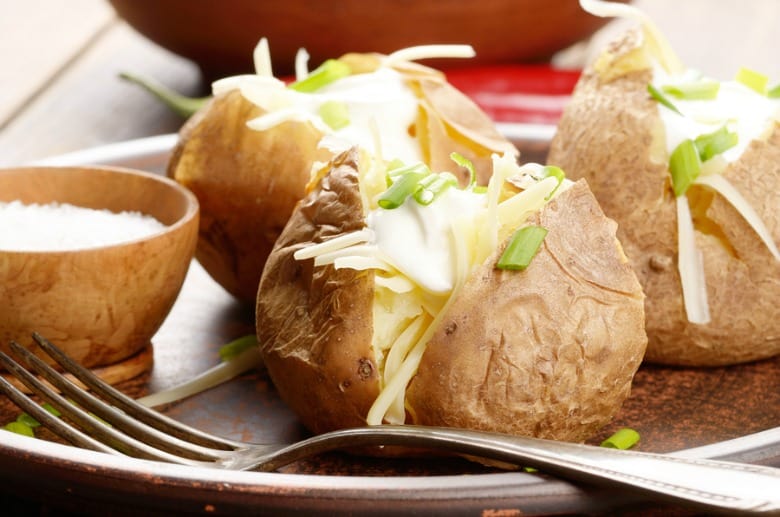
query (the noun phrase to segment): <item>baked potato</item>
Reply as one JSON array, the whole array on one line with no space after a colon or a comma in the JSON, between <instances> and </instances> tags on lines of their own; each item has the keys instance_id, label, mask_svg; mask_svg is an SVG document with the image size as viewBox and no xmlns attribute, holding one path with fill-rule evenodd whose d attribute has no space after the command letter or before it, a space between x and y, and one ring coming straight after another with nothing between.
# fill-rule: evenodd
<instances>
[{"instance_id":1,"label":"baked potato","mask_svg":"<svg viewBox=\"0 0 780 517\"><path fill-rule=\"evenodd\" d=\"M611 44L584 72L561 119L547 161L566 170L569 177L586 179L607 215L618 222L618 235L645 291L648 344L646 361L677 365L710 366L739 363L770 357L780 353L780 225L780 98L773 97L760 74L742 69L735 81L717 81L700 75L682 65L651 21L643 20L643 24ZM581 2L596 14L607 14L603 2ZM628 5L619 8L631 15Z\"/></svg>"},{"instance_id":2,"label":"baked potato","mask_svg":"<svg viewBox=\"0 0 780 517\"><path fill-rule=\"evenodd\" d=\"M288 87L259 64L257 75L226 78L214 83L214 98L181 128L179 141L168 164L168 175L192 190L199 199L202 219L196 258L219 284L239 299L254 304L260 275L267 255L311 177L312 164L329 160L333 155L353 145L361 145L390 159L421 160L438 169L448 162L449 152L456 151L474 162L480 182L485 183L489 174L491 152L516 152L512 144L500 135L486 115L469 99L449 84L440 72L410 63L404 56L417 56L409 50L394 55L350 54L327 62Z\"/></svg>"},{"instance_id":3,"label":"baked potato","mask_svg":"<svg viewBox=\"0 0 780 517\"><path fill-rule=\"evenodd\" d=\"M643 292L615 236L615 223L605 217L584 181L573 183L539 165L518 166L514 155L494 156L494 172L487 188L458 187L448 173L434 174L420 165L390 166L354 148L341 154L317 173L307 195L299 202L268 258L259 285L255 325L266 368L280 395L314 434L350 426L407 423L463 427L573 441L585 440L611 419L626 397L645 348ZM450 185L442 190L428 186L440 180ZM518 252L523 259L507 258Z\"/></svg>"}]
</instances>

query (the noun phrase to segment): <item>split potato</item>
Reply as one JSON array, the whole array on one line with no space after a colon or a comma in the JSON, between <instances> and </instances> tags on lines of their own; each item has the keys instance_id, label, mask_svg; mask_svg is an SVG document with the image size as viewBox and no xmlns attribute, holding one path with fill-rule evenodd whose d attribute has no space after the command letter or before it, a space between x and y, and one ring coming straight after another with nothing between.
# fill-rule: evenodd
<instances>
[{"instance_id":1,"label":"split potato","mask_svg":"<svg viewBox=\"0 0 780 517\"><path fill-rule=\"evenodd\" d=\"M181 128L180 137L168 165L167 174L192 190L200 200L201 224L196 257L210 275L229 292L242 301L254 304L261 271L269 252L310 179L312 167L352 145L379 147L387 158L419 159L437 169L449 161L449 153L456 151L474 162L480 183L488 182L491 152L516 152L511 143L498 133L491 121L472 101L449 84L440 72L402 60L387 61L389 57L372 54L349 54L333 62L345 66L348 74L311 91L299 91L272 77L261 75L226 78L214 84L215 97ZM335 108L345 112L335 121L322 110ZM468 174L460 169L461 181L468 181Z\"/></svg>"},{"instance_id":2,"label":"split potato","mask_svg":"<svg viewBox=\"0 0 780 517\"><path fill-rule=\"evenodd\" d=\"M402 180L354 148L338 156L317 174L307 195L299 202L266 262L257 297L256 328L266 368L281 396L313 433L366 424L403 423L462 427L572 441L586 440L611 419L627 396L646 347L643 292L615 236L615 223L606 218L584 181L574 183L540 173L541 167L518 166L514 156L494 157L496 171L486 191L452 186L427 206L416 202L418 189L397 207L381 204ZM547 231L525 266L507 260L508 248L516 249L518 228Z\"/></svg>"},{"instance_id":3,"label":"split potato","mask_svg":"<svg viewBox=\"0 0 780 517\"><path fill-rule=\"evenodd\" d=\"M662 37L647 21L642 30L633 30L614 42L585 70L562 117L550 148L548 163L563 167L571 178L586 178L606 214L618 222L618 235L645 291L648 343L646 361L676 365L711 366L732 364L767 358L780 353L780 221L780 99L774 99L744 77L755 73L743 69L737 81L716 81L687 70L671 52Z\"/></svg>"}]
</instances>

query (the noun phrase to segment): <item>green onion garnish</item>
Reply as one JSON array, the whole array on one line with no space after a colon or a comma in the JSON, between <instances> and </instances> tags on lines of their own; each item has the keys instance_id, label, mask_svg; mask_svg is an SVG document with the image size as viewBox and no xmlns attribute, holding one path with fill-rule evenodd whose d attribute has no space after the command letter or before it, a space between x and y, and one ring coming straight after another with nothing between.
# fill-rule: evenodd
<instances>
[{"instance_id":1,"label":"green onion garnish","mask_svg":"<svg viewBox=\"0 0 780 517\"><path fill-rule=\"evenodd\" d=\"M61 415L60 411L58 410L48 402L44 402L44 403L40 405L48 412L54 416L56 417L60 417Z\"/></svg>"},{"instance_id":2,"label":"green onion garnish","mask_svg":"<svg viewBox=\"0 0 780 517\"><path fill-rule=\"evenodd\" d=\"M183 95L149 79L129 73L123 72L118 75L122 79L131 82L140 86L146 90L158 99L172 111L179 116L183 118L188 118L206 104L212 97L188 97Z\"/></svg>"},{"instance_id":3,"label":"green onion garnish","mask_svg":"<svg viewBox=\"0 0 780 517\"><path fill-rule=\"evenodd\" d=\"M651 96L653 98L664 106L676 113L682 115L682 114L676 106L668 100L664 94L656 88L653 84L649 83L647 89Z\"/></svg>"},{"instance_id":4,"label":"green onion garnish","mask_svg":"<svg viewBox=\"0 0 780 517\"><path fill-rule=\"evenodd\" d=\"M22 413L17 417L16 421L25 424L31 428L35 428L40 426L41 424L31 416L26 413Z\"/></svg>"},{"instance_id":5,"label":"green onion garnish","mask_svg":"<svg viewBox=\"0 0 780 517\"><path fill-rule=\"evenodd\" d=\"M338 130L350 124L349 112L347 104L339 101L332 100L324 103L320 106L318 111L320 116L326 124L334 130Z\"/></svg>"},{"instance_id":6,"label":"green onion garnish","mask_svg":"<svg viewBox=\"0 0 780 517\"><path fill-rule=\"evenodd\" d=\"M410 167L408 171L400 175L398 175L390 187L378 198L377 202L380 207L386 209L392 209L400 207L408 197L417 191L419 182L430 173L422 163L417 166ZM389 171L387 175L392 176L393 171Z\"/></svg>"},{"instance_id":7,"label":"green onion garnish","mask_svg":"<svg viewBox=\"0 0 780 517\"><path fill-rule=\"evenodd\" d=\"M351 68L345 63L335 59L328 59L306 77L289 85L289 88L299 92L310 93L318 90L327 85L351 74Z\"/></svg>"},{"instance_id":8,"label":"green onion garnish","mask_svg":"<svg viewBox=\"0 0 780 517\"><path fill-rule=\"evenodd\" d=\"M770 98L780 98L780 84L778 84L773 87L769 89L768 88L767 95Z\"/></svg>"},{"instance_id":9,"label":"green onion garnish","mask_svg":"<svg viewBox=\"0 0 780 517\"><path fill-rule=\"evenodd\" d=\"M499 269L520 270L526 269L538 251L549 230L539 226L526 226L516 231L510 241L499 260L496 267Z\"/></svg>"},{"instance_id":10,"label":"green onion garnish","mask_svg":"<svg viewBox=\"0 0 780 517\"><path fill-rule=\"evenodd\" d=\"M699 175L701 168L701 162L698 150L693 140L688 139L682 142L671 154L669 168L671 173L673 190L676 196L680 196L684 194L692 183Z\"/></svg>"},{"instance_id":11,"label":"green onion garnish","mask_svg":"<svg viewBox=\"0 0 780 517\"><path fill-rule=\"evenodd\" d=\"M466 168L469 172L470 176L469 181L468 188L473 188L476 184L476 172L473 163L469 160L456 152L452 152L449 157L458 165Z\"/></svg>"},{"instance_id":12,"label":"green onion garnish","mask_svg":"<svg viewBox=\"0 0 780 517\"><path fill-rule=\"evenodd\" d=\"M219 355L222 361L226 362L239 355L246 350L257 346L257 340L256 335L251 334L236 339L219 348Z\"/></svg>"},{"instance_id":13,"label":"green onion garnish","mask_svg":"<svg viewBox=\"0 0 780 517\"><path fill-rule=\"evenodd\" d=\"M707 100L716 98L719 90L720 82L710 79L703 79L696 81L692 81L662 86L663 91L679 99L696 100Z\"/></svg>"},{"instance_id":14,"label":"green onion garnish","mask_svg":"<svg viewBox=\"0 0 780 517\"><path fill-rule=\"evenodd\" d=\"M768 80L767 76L751 69L743 67L737 71L735 80L752 89L762 95L766 94Z\"/></svg>"},{"instance_id":15,"label":"green onion garnish","mask_svg":"<svg viewBox=\"0 0 780 517\"><path fill-rule=\"evenodd\" d=\"M709 134L703 134L697 137L694 142L698 151L701 161L706 161L717 155L722 153L732 147L736 146L738 142L738 133L730 132L725 125L719 129Z\"/></svg>"},{"instance_id":16,"label":"green onion garnish","mask_svg":"<svg viewBox=\"0 0 780 517\"><path fill-rule=\"evenodd\" d=\"M556 186L544 200L550 200L563 182L565 178L565 173L561 168L556 166L549 165L543 167L544 177L555 177L558 181Z\"/></svg>"},{"instance_id":17,"label":"green onion garnish","mask_svg":"<svg viewBox=\"0 0 780 517\"><path fill-rule=\"evenodd\" d=\"M428 205L441 195L444 191L450 187L457 186L458 182L456 177L450 173L444 172L445 173L433 174L424 177L418 184L418 189L414 194L414 199L422 205Z\"/></svg>"},{"instance_id":18,"label":"green onion garnish","mask_svg":"<svg viewBox=\"0 0 780 517\"><path fill-rule=\"evenodd\" d=\"M30 437L34 437L34 432L31 426L17 420L9 423L3 426L2 429L22 435Z\"/></svg>"},{"instance_id":19,"label":"green onion garnish","mask_svg":"<svg viewBox=\"0 0 780 517\"><path fill-rule=\"evenodd\" d=\"M601 444L602 447L612 448L625 450L631 448L639 442L640 436L638 432L629 428L621 428L611 436L604 440Z\"/></svg>"}]
</instances>

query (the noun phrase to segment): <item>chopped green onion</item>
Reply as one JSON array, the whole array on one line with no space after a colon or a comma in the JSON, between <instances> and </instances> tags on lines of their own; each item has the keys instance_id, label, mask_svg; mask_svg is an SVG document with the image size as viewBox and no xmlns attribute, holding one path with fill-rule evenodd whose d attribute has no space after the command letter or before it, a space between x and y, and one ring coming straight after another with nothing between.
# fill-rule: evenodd
<instances>
[{"instance_id":1,"label":"chopped green onion","mask_svg":"<svg viewBox=\"0 0 780 517\"><path fill-rule=\"evenodd\" d=\"M31 426L17 420L18 421L11 422L5 425L2 429L22 435L30 437L35 437L34 432Z\"/></svg>"},{"instance_id":2,"label":"chopped green onion","mask_svg":"<svg viewBox=\"0 0 780 517\"><path fill-rule=\"evenodd\" d=\"M335 59L328 59L306 77L289 85L289 88L299 92L310 93L318 90L334 82L351 74L351 68L345 63Z\"/></svg>"},{"instance_id":3,"label":"chopped green onion","mask_svg":"<svg viewBox=\"0 0 780 517\"><path fill-rule=\"evenodd\" d=\"M457 178L453 175L447 172L438 174L432 174L425 177L418 183L419 188L414 194L414 198L420 205L428 205L443 193L447 189L458 184Z\"/></svg>"},{"instance_id":4,"label":"chopped green onion","mask_svg":"<svg viewBox=\"0 0 780 517\"><path fill-rule=\"evenodd\" d=\"M671 155L669 167L672 178L672 184L675 196L680 196L684 194L695 179L699 176L701 169L701 162L698 150L695 144L692 140L685 140L675 148Z\"/></svg>"},{"instance_id":5,"label":"chopped green onion","mask_svg":"<svg viewBox=\"0 0 780 517\"><path fill-rule=\"evenodd\" d=\"M172 111L180 117L187 118L193 114L208 102L211 97L203 97L195 98L182 95L160 84L133 74L123 72L119 74L120 78L136 84L140 86L156 97Z\"/></svg>"},{"instance_id":6,"label":"chopped green onion","mask_svg":"<svg viewBox=\"0 0 780 517\"><path fill-rule=\"evenodd\" d=\"M778 84L773 87L769 89L768 88L767 95L770 98L780 98L780 84Z\"/></svg>"},{"instance_id":7,"label":"chopped green onion","mask_svg":"<svg viewBox=\"0 0 780 517\"><path fill-rule=\"evenodd\" d=\"M32 428L38 427L42 424L26 413L22 413L17 417L16 421L24 424Z\"/></svg>"},{"instance_id":8,"label":"chopped green onion","mask_svg":"<svg viewBox=\"0 0 780 517\"><path fill-rule=\"evenodd\" d=\"M472 192L475 193L479 194L483 194L487 193L488 188L484 185L474 185L472 188Z\"/></svg>"},{"instance_id":9,"label":"chopped green onion","mask_svg":"<svg viewBox=\"0 0 780 517\"><path fill-rule=\"evenodd\" d=\"M452 152L449 157L458 165L466 168L469 172L470 176L469 181L468 188L473 188L476 184L476 172L473 163L469 160L463 156L456 152Z\"/></svg>"},{"instance_id":10,"label":"chopped green onion","mask_svg":"<svg viewBox=\"0 0 780 517\"><path fill-rule=\"evenodd\" d=\"M548 232L545 228L537 226L526 226L516 231L510 241L497 263L497 269L522 270L527 268L531 261L537 253Z\"/></svg>"},{"instance_id":11,"label":"chopped green onion","mask_svg":"<svg viewBox=\"0 0 780 517\"><path fill-rule=\"evenodd\" d=\"M239 355L246 350L257 346L257 338L255 334L251 334L236 339L219 348L219 354L222 361L228 361Z\"/></svg>"},{"instance_id":12,"label":"chopped green onion","mask_svg":"<svg viewBox=\"0 0 780 517\"><path fill-rule=\"evenodd\" d=\"M624 450L631 448L639 442L640 436L638 432L629 428L621 428L611 436L604 440L601 444L602 447L612 448Z\"/></svg>"},{"instance_id":13,"label":"chopped green onion","mask_svg":"<svg viewBox=\"0 0 780 517\"><path fill-rule=\"evenodd\" d=\"M676 113L682 115L682 114L676 106L668 100L664 94L660 91L651 83L647 87L648 91L653 98L664 106Z\"/></svg>"},{"instance_id":14,"label":"chopped green onion","mask_svg":"<svg viewBox=\"0 0 780 517\"><path fill-rule=\"evenodd\" d=\"M419 187L420 180L429 175L429 171L424 164L416 164L418 165L408 167L404 173L396 175L392 185L378 198L377 202L380 207L386 209L392 209L400 207L408 197L416 192ZM395 171L389 171L387 175L392 176Z\"/></svg>"},{"instance_id":15,"label":"chopped green onion","mask_svg":"<svg viewBox=\"0 0 780 517\"><path fill-rule=\"evenodd\" d=\"M555 177L558 181L556 186L548 195L544 200L550 200L563 182L565 178L565 173L561 168L556 166L549 165L543 167L544 177Z\"/></svg>"},{"instance_id":16,"label":"chopped green onion","mask_svg":"<svg viewBox=\"0 0 780 517\"><path fill-rule=\"evenodd\" d=\"M694 142L698 151L701 161L707 161L713 157L720 154L729 149L737 145L738 141L738 137L737 133L729 131L725 125L719 129L711 133L699 135Z\"/></svg>"},{"instance_id":17,"label":"chopped green onion","mask_svg":"<svg viewBox=\"0 0 780 517\"><path fill-rule=\"evenodd\" d=\"M735 80L752 89L762 95L766 94L768 80L767 76L751 69L743 67L737 71Z\"/></svg>"},{"instance_id":18,"label":"chopped green onion","mask_svg":"<svg viewBox=\"0 0 780 517\"><path fill-rule=\"evenodd\" d=\"M350 124L349 111L347 104L339 101L332 100L326 102L321 105L318 111L320 116L326 124L334 130L338 130Z\"/></svg>"},{"instance_id":19,"label":"chopped green onion","mask_svg":"<svg viewBox=\"0 0 780 517\"><path fill-rule=\"evenodd\" d=\"M431 172L427 165L421 162L410 165L405 165L399 160L395 160L388 165L387 172L387 184L390 186L403 176L409 173L420 173L427 177ZM397 163L401 165L396 165Z\"/></svg>"},{"instance_id":20,"label":"chopped green onion","mask_svg":"<svg viewBox=\"0 0 780 517\"><path fill-rule=\"evenodd\" d=\"M720 82L710 79L700 79L702 80L685 82L675 84L665 85L662 88L663 91L679 99L696 100L706 100L715 99L719 91Z\"/></svg>"},{"instance_id":21,"label":"chopped green onion","mask_svg":"<svg viewBox=\"0 0 780 517\"><path fill-rule=\"evenodd\" d=\"M48 412L54 416L56 417L60 417L61 415L60 411L58 410L48 402L44 402L44 403L40 405Z\"/></svg>"}]
</instances>

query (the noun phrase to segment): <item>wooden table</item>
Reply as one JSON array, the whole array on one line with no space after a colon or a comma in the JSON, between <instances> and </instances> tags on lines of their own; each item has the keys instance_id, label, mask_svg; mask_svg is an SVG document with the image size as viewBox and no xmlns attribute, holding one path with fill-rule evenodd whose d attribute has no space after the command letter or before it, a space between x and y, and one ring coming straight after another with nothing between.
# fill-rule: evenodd
<instances>
[{"instance_id":1,"label":"wooden table","mask_svg":"<svg viewBox=\"0 0 780 517\"><path fill-rule=\"evenodd\" d=\"M118 74L124 70L153 78L185 94L201 93L208 88L201 83L198 68L192 63L168 52L143 38L119 19L105 0L71 0L67 2L2 0L0 25L0 166L18 165L36 159L106 143L176 131L181 121L143 91L119 79ZM641 7L654 18L684 59L716 77L730 78L740 65L755 67L780 82L780 61L776 58L778 30L780 26L780 3L776 0L636 0L635 4ZM561 61L576 66L593 53L586 44L561 56ZM596 47L621 24L615 24L594 38Z\"/></svg>"}]
</instances>

